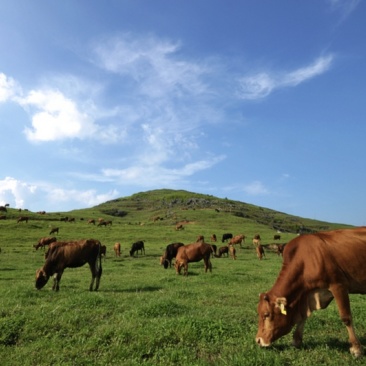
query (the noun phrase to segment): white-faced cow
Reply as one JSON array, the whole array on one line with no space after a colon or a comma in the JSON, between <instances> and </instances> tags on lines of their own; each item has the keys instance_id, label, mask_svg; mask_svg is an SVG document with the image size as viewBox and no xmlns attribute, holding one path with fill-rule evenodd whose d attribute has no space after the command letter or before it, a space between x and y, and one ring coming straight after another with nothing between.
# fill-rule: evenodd
<instances>
[{"instance_id":1,"label":"white-faced cow","mask_svg":"<svg viewBox=\"0 0 366 366\"><path fill-rule=\"evenodd\" d=\"M180 274L182 268L184 268L184 275L187 276L188 274L188 263L201 261L203 258L204 262L205 271L206 273L209 269L212 273L212 265L210 259L212 252L212 246L206 243L198 242L200 243L194 243L186 245L179 247L177 253L175 263L176 274Z\"/></svg>"},{"instance_id":2,"label":"white-faced cow","mask_svg":"<svg viewBox=\"0 0 366 366\"><path fill-rule=\"evenodd\" d=\"M294 326L293 342L294 346L301 346L305 322L314 310L325 309L334 298L337 304L341 320L347 328L350 344L350 352L357 357L362 355L361 345L354 331L350 303L349 294L366 294L366 227L352 229L337 230L299 236L286 244L283 254L283 264L275 284L268 292L261 294L258 306L259 321L256 342L261 346L269 346L277 339L289 333Z\"/></svg>"},{"instance_id":3,"label":"white-faced cow","mask_svg":"<svg viewBox=\"0 0 366 366\"><path fill-rule=\"evenodd\" d=\"M94 283L95 282L95 290L98 290L101 276L102 275L101 252L101 243L97 240L89 239L87 240L83 240L68 242L54 242L49 245L49 249L46 255L46 261L42 268L38 269L36 272L36 280L35 285L38 290L45 286L50 276L54 275L54 283L52 289L58 291L61 278L65 268L73 268L80 267L87 263L88 263L92 274L92 280L88 289L92 292Z\"/></svg>"}]
</instances>

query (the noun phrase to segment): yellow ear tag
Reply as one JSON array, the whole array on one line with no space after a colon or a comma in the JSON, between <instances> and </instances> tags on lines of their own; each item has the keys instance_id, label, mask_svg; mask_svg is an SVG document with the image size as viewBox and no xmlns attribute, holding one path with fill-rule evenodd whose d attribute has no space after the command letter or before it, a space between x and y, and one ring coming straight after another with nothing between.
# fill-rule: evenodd
<instances>
[{"instance_id":1,"label":"yellow ear tag","mask_svg":"<svg viewBox=\"0 0 366 366\"><path fill-rule=\"evenodd\" d=\"M281 313L284 315L287 315L287 312L285 308L284 304L281 303L280 306Z\"/></svg>"}]
</instances>

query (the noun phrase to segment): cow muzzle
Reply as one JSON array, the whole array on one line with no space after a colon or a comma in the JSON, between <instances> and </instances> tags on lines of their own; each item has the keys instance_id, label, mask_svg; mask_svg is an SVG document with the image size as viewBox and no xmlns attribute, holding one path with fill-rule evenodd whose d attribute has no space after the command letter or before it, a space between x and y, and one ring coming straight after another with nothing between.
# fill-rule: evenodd
<instances>
[{"instance_id":1,"label":"cow muzzle","mask_svg":"<svg viewBox=\"0 0 366 366\"><path fill-rule=\"evenodd\" d=\"M266 343L263 339L262 337L256 337L256 343L261 347L267 347L271 346L271 343Z\"/></svg>"}]
</instances>

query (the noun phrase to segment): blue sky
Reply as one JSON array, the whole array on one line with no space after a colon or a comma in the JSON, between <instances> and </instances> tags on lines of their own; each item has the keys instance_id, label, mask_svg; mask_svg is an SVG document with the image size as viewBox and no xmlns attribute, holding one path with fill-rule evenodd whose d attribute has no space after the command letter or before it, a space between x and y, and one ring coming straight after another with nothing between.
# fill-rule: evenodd
<instances>
[{"instance_id":1,"label":"blue sky","mask_svg":"<svg viewBox=\"0 0 366 366\"><path fill-rule=\"evenodd\" d=\"M13 207L52 212L90 207L109 200L143 191L162 188L181 189L241 201L308 218L357 225L366 225L366 172L364 160L366 153L366 43L366 4L358 0L250 0L246 1L228 0L111 0L107 2L86 0L38 1L15 0L2 3L0 30L0 122L1 128L0 161L0 204L8 203Z\"/></svg>"}]
</instances>

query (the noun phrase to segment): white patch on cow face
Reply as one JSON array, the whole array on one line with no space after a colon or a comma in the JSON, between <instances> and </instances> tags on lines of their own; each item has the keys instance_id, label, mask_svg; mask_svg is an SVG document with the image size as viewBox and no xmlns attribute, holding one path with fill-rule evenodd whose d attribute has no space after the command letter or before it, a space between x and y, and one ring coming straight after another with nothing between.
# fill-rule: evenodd
<instances>
[{"instance_id":1,"label":"white patch on cow face","mask_svg":"<svg viewBox=\"0 0 366 366\"><path fill-rule=\"evenodd\" d=\"M292 317L288 316L286 308L287 302L286 298L281 297L279 298L272 298L267 294L261 294L257 309L258 313L258 331L256 337L256 342L261 346L265 347L269 346L277 339L290 332L293 325L291 321Z\"/></svg>"}]
</instances>

